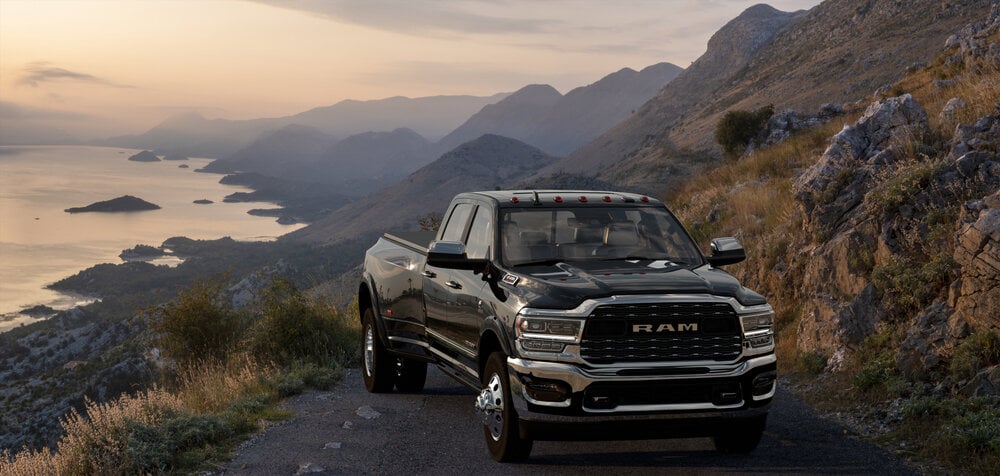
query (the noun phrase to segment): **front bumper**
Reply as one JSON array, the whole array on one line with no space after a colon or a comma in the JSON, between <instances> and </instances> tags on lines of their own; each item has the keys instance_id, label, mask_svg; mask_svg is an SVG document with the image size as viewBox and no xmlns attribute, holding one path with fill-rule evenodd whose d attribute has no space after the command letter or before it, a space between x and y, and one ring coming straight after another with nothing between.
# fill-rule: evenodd
<instances>
[{"instance_id":1,"label":"front bumper","mask_svg":"<svg viewBox=\"0 0 1000 476\"><path fill-rule=\"evenodd\" d=\"M661 369L641 368L583 368L575 364L508 358L512 398L525 437L538 439L586 439L590 429L598 439L709 436L736 419L760 417L766 415L775 390L776 359L773 353L746 359L737 363L694 367L673 366ZM563 389L567 398L532 398L539 395L538 388L546 386Z\"/></svg>"}]
</instances>

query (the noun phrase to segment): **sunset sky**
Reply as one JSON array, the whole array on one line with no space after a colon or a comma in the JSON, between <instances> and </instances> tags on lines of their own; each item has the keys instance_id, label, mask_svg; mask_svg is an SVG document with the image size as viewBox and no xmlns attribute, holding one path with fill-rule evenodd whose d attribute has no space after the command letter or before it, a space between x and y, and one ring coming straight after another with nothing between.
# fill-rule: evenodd
<instances>
[{"instance_id":1,"label":"sunset sky","mask_svg":"<svg viewBox=\"0 0 1000 476\"><path fill-rule=\"evenodd\" d=\"M172 114L196 110L207 116L234 119L288 115L347 99L374 99L400 95L412 97L458 94L486 95L515 90L529 83L548 83L564 93L624 67L639 69L664 60L685 67L704 52L707 40L722 25L756 2L737 0L590 0L358 0L354 1L102 0L0 0L0 125L12 130L25 125L50 124L76 137L89 138L144 131ZM820 0L775 0L768 3L784 11L812 8Z\"/></svg>"}]
</instances>

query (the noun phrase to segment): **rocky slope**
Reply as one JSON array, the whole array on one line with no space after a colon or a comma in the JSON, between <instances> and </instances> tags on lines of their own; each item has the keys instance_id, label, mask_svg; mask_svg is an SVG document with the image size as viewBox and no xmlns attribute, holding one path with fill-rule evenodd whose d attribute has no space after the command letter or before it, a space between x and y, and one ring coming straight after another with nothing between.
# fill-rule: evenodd
<instances>
[{"instance_id":1,"label":"rocky slope","mask_svg":"<svg viewBox=\"0 0 1000 476\"><path fill-rule=\"evenodd\" d=\"M828 0L806 12L783 13L765 5L753 6L717 32L710 41L706 53L629 118L583 148L542 172L573 171L592 175L628 187L663 192L705 167L717 163L713 159L721 155L713 141L714 126L727 109L754 109L772 103L779 112L788 108L812 114L825 103L853 103L876 89L900 79L912 64L931 61L947 37L969 23L984 17L989 10L989 1L946 2L926 0L903 2L884 0Z\"/></svg>"}]
</instances>

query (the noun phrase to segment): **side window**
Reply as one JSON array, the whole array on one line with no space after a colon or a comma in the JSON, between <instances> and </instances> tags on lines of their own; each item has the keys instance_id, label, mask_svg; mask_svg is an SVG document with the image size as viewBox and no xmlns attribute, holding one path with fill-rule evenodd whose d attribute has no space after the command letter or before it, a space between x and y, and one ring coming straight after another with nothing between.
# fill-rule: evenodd
<instances>
[{"instance_id":1,"label":"side window","mask_svg":"<svg viewBox=\"0 0 1000 476\"><path fill-rule=\"evenodd\" d=\"M441 241L461 241L465 230L465 226L468 222L469 217L473 209L473 204L463 203L455 206L441 236Z\"/></svg>"},{"instance_id":2,"label":"side window","mask_svg":"<svg viewBox=\"0 0 1000 476\"><path fill-rule=\"evenodd\" d=\"M487 253L493 241L492 222L492 215L489 208L484 206L479 206L471 227L466 247L467 257L471 259L483 259L487 258Z\"/></svg>"}]
</instances>

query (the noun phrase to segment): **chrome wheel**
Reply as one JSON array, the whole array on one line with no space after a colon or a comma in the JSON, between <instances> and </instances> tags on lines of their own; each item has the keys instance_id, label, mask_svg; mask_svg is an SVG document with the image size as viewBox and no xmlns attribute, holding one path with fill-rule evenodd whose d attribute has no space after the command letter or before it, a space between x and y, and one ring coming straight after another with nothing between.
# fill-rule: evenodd
<instances>
[{"instance_id":1,"label":"chrome wheel","mask_svg":"<svg viewBox=\"0 0 1000 476\"><path fill-rule=\"evenodd\" d=\"M504 402L503 387L498 374L493 373L486 387L481 392L477 399L476 406L477 410L481 412L482 420L494 441L499 441L503 435L504 419Z\"/></svg>"}]
</instances>

